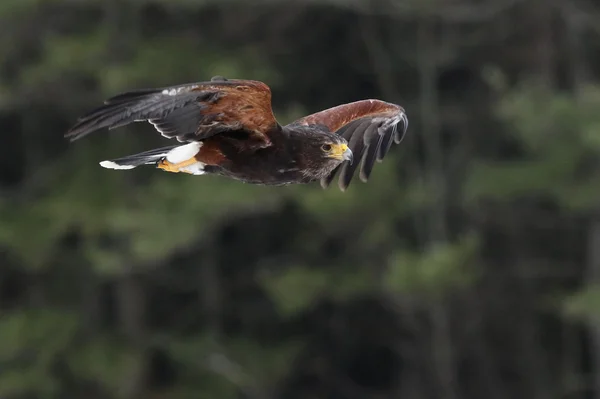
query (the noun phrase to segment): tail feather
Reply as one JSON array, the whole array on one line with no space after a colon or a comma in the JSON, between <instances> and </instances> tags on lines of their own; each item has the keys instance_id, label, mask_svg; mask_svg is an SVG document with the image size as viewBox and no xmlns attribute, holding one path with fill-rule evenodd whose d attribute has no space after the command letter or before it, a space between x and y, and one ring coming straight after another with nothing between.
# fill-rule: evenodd
<instances>
[{"instance_id":1,"label":"tail feather","mask_svg":"<svg viewBox=\"0 0 600 399\"><path fill-rule=\"evenodd\" d=\"M196 160L195 156L197 155L202 145L202 142L193 142L183 145L172 146L149 150L144 152L104 161L100 162L101 167L112 169L121 169L119 170L131 169L143 165L154 165L163 170L176 173L181 172L199 175L204 173L204 164Z\"/></svg>"},{"instance_id":2,"label":"tail feather","mask_svg":"<svg viewBox=\"0 0 600 399\"><path fill-rule=\"evenodd\" d=\"M115 159L102 161L100 165L105 168L112 169L132 169L139 166L156 164L167 157L170 152L179 146L170 146L151 150L136 154L130 155Z\"/></svg>"}]
</instances>

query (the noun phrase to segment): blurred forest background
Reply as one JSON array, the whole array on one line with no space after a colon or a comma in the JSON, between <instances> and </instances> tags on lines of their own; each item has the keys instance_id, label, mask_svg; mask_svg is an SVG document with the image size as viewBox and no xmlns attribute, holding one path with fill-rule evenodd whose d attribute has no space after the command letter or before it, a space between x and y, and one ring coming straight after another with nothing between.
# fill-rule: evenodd
<instances>
[{"instance_id":1,"label":"blurred forest background","mask_svg":"<svg viewBox=\"0 0 600 399\"><path fill-rule=\"evenodd\" d=\"M0 365L0 399L52 399L233 398L258 399L509 398L548 399L600 398L600 5L588 0L316 0L312 1L120 0L2 0L0 7ZM378 98L405 106L411 124L404 141L376 166L368 185L355 179L345 194L334 185L324 191L317 184L289 187L256 187L217 177L166 174L149 167L121 173L100 168L97 162L165 144L148 123L96 134L71 144L62 136L78 117L109 96L131 89L207 80L214 75L263 80L272 87L275 113L282 124L308 113L358 99Z\"/></svg>"}]
</instances>

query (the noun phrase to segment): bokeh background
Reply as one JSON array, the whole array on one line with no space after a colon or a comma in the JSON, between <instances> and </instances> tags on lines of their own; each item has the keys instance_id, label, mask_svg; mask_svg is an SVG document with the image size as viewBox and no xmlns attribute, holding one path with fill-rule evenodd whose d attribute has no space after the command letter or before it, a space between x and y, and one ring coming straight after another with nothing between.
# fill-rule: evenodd
<instances>
[{"instance_id":1,"label":"bokeh background","mask_svg":"<svg viewBox=\"0 0 600 399\"><path fill-rule=\"evenodd\" d=\"M567 399L600 397L600 91L600 5L588 0L320 0L309 1L107 0L2 0L0 7L0 393L1 399L199 399L373 399L486 398ZM263 80L272 88L275 114L281 123L337 104L374 97L404 105L411 123L404 141L376 166L368 185L355 179L346 193L316 184L278 188L247 185L217 177L168 174L148 167L124 172L101 169L97 162L166 144L149 124L138 124L110 132L102 131L70 144L62 136L77 118L107 97L127 90L211 79L212 75Z\"/></svg>"}]
</instances>

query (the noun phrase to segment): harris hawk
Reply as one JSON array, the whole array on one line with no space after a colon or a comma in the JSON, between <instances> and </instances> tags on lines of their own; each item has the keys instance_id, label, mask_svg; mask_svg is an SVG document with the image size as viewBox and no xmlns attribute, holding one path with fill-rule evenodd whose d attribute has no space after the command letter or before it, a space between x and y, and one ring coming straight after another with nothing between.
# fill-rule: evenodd
<instances>
[{"instance_id":1,"label":"harris hawk","mask_svg":"<svg viewBox=\"0 0 600 399\"><path fill-rule=\"evenodd\" d=\"M82 116L64 136L73 141L102 128L114 129L137 121L149 121L163 137L174 138L181 144L155 149L115 159L100 162L101 166L111 169L131 169L141 165L153 165L167 172L181 172L194 175L215 174L254 184L280 185L318 181L326 189L339 171L338 187L343 191L347 189L360 163L360 179L366 183L376 161L382 161L393 143L400 143L408 127L408 119L402 106L378 100L363 100L336 106L301 118L284 126L278 123L272 111L270 88L263 82L251 80L237 80L216 76L209 81L124 92L106 100L103 105Z\"/></svg>"}]
</instances>

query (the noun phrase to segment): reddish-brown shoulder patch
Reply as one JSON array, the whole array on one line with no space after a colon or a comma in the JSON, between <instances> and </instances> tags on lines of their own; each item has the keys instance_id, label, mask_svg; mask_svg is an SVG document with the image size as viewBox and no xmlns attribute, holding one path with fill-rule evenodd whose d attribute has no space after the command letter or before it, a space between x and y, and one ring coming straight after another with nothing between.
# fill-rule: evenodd
<instances>
[{"instance_id":1,"label":"reddish-brown shoulder patch","mask_svg":"<svg viewBox=\"0 0 600 399\"><path fill-rule=\"evenodd\" d=\"M195 158L197 161L201 162L206 165L218 165L223 162L226 158L220 148L219 143L215 140L210 140L210 139L203 142L203 144Z\"/></svg>"},{"instance_id":2,"label":"reddish-brown shoulder patch","mask_svg":"<svg viewBox=\"0 0 600 399\"><path fill-rule=\"evenodd\" d=\"M264 83L259 81L245 80L231 80L198 86L196 90L211 91L218 93L218 98L203 111L204 114L217 115L215 121L231 127L239 126L252 133L255 139L263 141L265 146L270 144L269 134L276 131L277 122L272 111L271 96L271 89ZM207 128L212 127L208 124Z\"/></svg>"}]
</instances>

